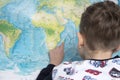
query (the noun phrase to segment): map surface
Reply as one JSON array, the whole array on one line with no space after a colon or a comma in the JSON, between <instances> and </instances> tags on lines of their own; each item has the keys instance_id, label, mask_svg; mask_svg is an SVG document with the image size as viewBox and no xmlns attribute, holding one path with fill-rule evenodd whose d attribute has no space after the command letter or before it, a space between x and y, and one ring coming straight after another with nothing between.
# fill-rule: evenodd
<instances>
[{"instance_id":1,"label":"map surface","mask_svg":"<svg viewBox=\"0 0 120 80\"><path fill-rule=\"evenodd\" d=\"M49 59L48 54L49 50L54 48L54 47L58 46L63 42L65 43L65 47L64 51L65 53L65 60L69 61L80 60L79 54L77 50L77 43L78 41L77 36L78 28L80 21L81 15L85 8L91 4L92 4L99 1L105 1L103 0L0 0L0 80L35 80L41 69L45 67L49 62ZM114 0L118 5L120 1L115 0ZM119 54L120 55L119 51L117 54Z\"/></svg>"}]
</instances>

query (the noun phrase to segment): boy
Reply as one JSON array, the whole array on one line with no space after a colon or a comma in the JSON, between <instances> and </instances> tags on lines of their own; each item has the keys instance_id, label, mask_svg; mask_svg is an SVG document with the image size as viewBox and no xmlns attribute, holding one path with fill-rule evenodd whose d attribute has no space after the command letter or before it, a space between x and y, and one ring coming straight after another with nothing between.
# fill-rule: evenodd
<instances>
[{"instance_id":1,"label":"boy","mask_svg":"<svg viewBox=\"0 0 120 80\"><path fill-rule=\"evenodd\" d=\"M37 79L38 80L120 80L120 57L118 56L112 58L112 54L117 51L120 50L120 7L114 3L110 1L106 1L104 2L100 2L92 5L88 7L82 15L80 26L80 32L78 33L78 37L79 41L78 45L80 53L80 56L84 59L83 61L65 62L61 64L62 61L64 56L64 42L61 46L54 48L56 49L51 50L49 55L50 57L50 63L47 67L42 70ZM53 68L54 66L54 70Z\"/></svg>"}]
</instances>

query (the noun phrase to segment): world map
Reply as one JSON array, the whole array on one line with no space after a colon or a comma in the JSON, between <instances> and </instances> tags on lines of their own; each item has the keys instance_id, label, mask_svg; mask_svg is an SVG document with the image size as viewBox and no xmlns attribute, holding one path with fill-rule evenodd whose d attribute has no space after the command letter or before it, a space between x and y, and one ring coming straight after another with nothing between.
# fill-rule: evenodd
<instances>
[{"instance_id":1,"label":"world map","mask_svg":"<svg viewBox=\"0 0 120 80\"><path fill-rule=\"evenodd\" d=\"M81 59L77 50L78 39L77 38L77 33L79 30L78 25L79 27L81 15L85 9L88 5L101 1L105 1L103 0L0 0L0 80L35 80L41 69L45 67L49 62L48 51L60 45L63 41L65 44L65 49L64 47L65 56L64 60L67 61L81 60ZM114 0L115 3L120 4L120 0ZM118 52L116 54L120 55L120 52Z\"/></svg>"}]
</instances>

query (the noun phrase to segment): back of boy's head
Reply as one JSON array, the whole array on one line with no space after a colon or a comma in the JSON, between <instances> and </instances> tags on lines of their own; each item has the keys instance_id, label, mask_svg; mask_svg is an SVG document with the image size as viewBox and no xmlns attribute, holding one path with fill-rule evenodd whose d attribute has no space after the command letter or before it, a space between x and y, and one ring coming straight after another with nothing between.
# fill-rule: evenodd
<instances>
[{"instance_id":1,"label":"back of boy's head","mask_svg":"<svg viewBox=\"0 0 120 80\"><path fill-rule=\"evenodd\" d=\"M100 49L105 50L111 50L117 48L120 44L120 7L116 4L110 1L104 1L106 2L102 2L96 3L88 7L82 15L80 25L80 33L85 37L85 41L89 49L94 50Z\"/></svg>"}]
</instances>

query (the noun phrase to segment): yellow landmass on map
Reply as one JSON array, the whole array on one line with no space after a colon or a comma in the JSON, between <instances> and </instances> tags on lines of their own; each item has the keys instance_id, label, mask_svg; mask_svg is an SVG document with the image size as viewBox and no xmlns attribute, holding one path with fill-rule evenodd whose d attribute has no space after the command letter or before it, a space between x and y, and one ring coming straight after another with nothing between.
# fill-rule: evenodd
<instances>
[{"instance_id":1,"label":"yellow landmass on map","mask_svg":"<svg viewBox=\"0 0 120 80\"><path fill-rule=\"evenodd\" d=\"M9 2L11 0L0 0L0 8L1 8Z\"/></svg>"},{"instance_id":2,"label":"yellow landmass on map","mask_svg":"<svg viewBox=\"0 0 120 80\"><path fill-rule=\"evenodd\" d=\"M88 0L45 0L43 1L42 1L38 8L38 9L40 12L43 7L47 7L49 9L54 12L56 12L56 18L57 16L59 20L60 18L61 23L65 23L62 21L64 21L64 17L65 18L72 20L75 24L77 28L80 23L81 14L82 14L86 7L90 5L90 1Z\"/></svg>"}]
</instances>

